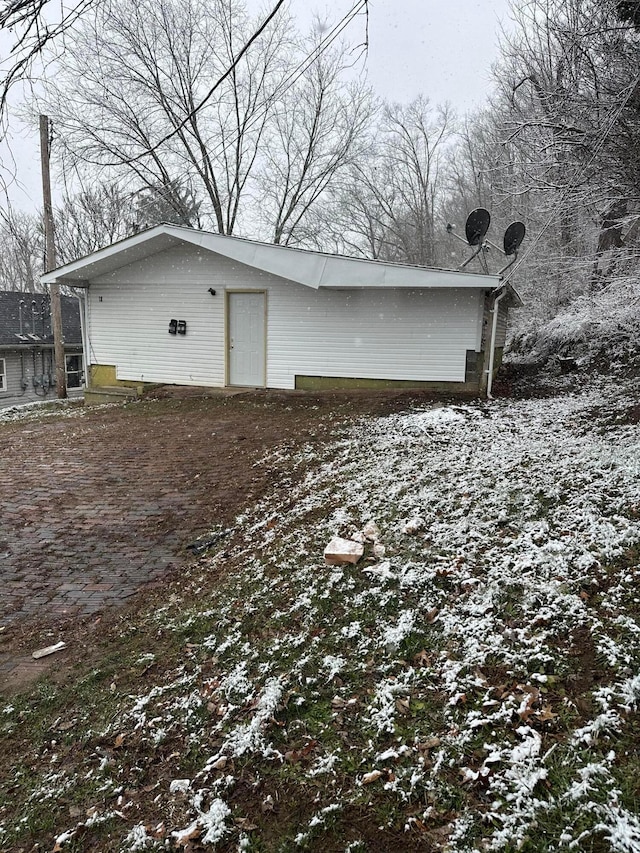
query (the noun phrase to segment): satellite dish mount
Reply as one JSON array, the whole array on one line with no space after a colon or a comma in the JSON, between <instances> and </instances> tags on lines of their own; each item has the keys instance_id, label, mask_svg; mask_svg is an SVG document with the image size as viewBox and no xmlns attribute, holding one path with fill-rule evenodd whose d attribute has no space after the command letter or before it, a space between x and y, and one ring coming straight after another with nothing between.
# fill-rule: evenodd
<instances>
[{"instance_id":1,"label":"satellite dish mount","mask_svg":"<svg viewBox=\"0 0 640 853\"><path fill-rule=\"evenodd\" d=\"M483 208L477 208L471 212L467 218L465 226L465 232L466 240L454 233L454 226L448 223L446 227L447 232L471 247L477 247L473 253L466 261L461 264L460 269L464 269L475 258L482 253L481 260L487 274L488 270L484 253L487 247L484 239L489 228L491 217L489 211Z\"/></svg>"},{"instance_id":2,"label":"satellite dish mount","mask_svg":"<svg viewBox=\"0 0 640 853\"><path fill-rule=\"evenodd\" d=\"M463 269L479 255L485 272L489 273L485 255L491 246L512 260L498 272L499 276L516 261L519 248L524 238L526 232L525 225L518 221L511 223L505 231L502 248L496 245L486 238L491 219L489 211L483 208L477 208L470 213L466 221L465 228L466 240L454 233L454 227L451 223L446 225L447 232L474 249L472 255L460 265L459 269Z\"/></svg>"}]
</instances>

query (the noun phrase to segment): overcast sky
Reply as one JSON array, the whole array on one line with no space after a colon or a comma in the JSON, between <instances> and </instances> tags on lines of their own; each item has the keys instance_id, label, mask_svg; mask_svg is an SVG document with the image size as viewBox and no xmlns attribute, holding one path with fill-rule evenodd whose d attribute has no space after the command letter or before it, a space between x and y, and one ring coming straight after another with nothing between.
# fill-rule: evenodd
<instances>
[{"instance_id":1,"label":"overcast sky","mask_svg":"<svg viewBox=\"0 0 640 853\"><path fill-rule=\"evenodd\" d=\"M501 23L508 27L510 0L449 0L445 2L426 2L422 0L369 0L369 47L366 65L369 81L378 94L390 100L409 100L422 92L435 103L450 101L461 113L482 104L490 88L491 65L496 60L498 39ZM303 11L310 6L329 21L339 19L353 6L353 0L336 0L324 5L315 6L306 0L292 0L291 7L303 24L308 26L313 13ZM355 21L350 28L350 41L358 42L365 35L364 17Z\"/></svg>"},{"instance_id":2,"label":"overcast sky","mask_svg":"<svg viewBox=\"0 0 640 853\"><path fill-rule=\"evenodd\" d=\"M358 66L365 69L369 83L380 96L390 100L407 101L421 93L429 97L434 104L448 101L461 113L482 106L491 88L491 67L497 57L497 47L501 24L509 28L509 0L450 0L441 4L422 0L369 0L368 53ZM41 204L40 164L36 128L31 134L14 124L12 147L18 166L17 178L24 188L13 185L10 190L11 202L18 208L32 210ZM341 19L353 6L355 0L336 0L320 5L304 0L291 0L291 9L304 32L310 25L315 10L330 26ZM365 38L365 19L364 15L352 22L344 37L350 44L359 45ZM0 142L0 157L6 167L10 161L5 145ZM249 7L255 10L265 5L257 0L248 0Z\"/></svg>"}]
</instances>

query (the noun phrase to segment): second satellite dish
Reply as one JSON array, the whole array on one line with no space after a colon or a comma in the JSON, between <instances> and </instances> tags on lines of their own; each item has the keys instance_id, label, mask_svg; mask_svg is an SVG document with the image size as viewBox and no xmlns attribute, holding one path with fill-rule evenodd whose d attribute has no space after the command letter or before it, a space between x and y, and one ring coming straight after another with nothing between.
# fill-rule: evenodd
<instances>
[{"instance_id":1,"label":"second satellite dish","mask_svg":"<svg viewBox=\"0 0 640 853\"><path fill-rule=\"evenodd\" d=\"M503 245L504 247L504 253L506 256L515 255L525 236L526 231L524 223L519 221L515 221L508 226L505 232Z\"/></svg>"},{"instance_id":2,"label":"second satellite dish","mask_svg":"<svg viewBox=\"0 0 640 853\"><path fill-rule=\"evenodd\" d=\"M483 208L477 208L470 213L466 221L465 230L467 241L470 246L476 246L481 244L488 231L491 217L489 211Z\"/></svg>"}]
</instances>

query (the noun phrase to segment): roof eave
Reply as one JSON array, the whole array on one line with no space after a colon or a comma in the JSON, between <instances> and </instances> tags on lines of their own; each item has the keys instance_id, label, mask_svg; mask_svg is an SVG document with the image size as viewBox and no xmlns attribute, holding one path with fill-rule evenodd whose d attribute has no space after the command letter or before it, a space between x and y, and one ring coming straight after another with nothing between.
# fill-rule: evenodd
<instances>
[{"instance_id":1,"label":"roof eave","mask_svg":"<svg viewBox=\"0 0 640 853\"><path fill-rule=\"evenodd\" d=\"M430 268L334 255L263 243L167 224L160 224L116 243L43 275L40 280L45 284L56 282L76 287L88 287L91 279L110 274L120 268L182 243L194 245L267 273L313 288L447 288L451 287L493 289L499 285L499 276Z\"/></svg>"}]
</instances>

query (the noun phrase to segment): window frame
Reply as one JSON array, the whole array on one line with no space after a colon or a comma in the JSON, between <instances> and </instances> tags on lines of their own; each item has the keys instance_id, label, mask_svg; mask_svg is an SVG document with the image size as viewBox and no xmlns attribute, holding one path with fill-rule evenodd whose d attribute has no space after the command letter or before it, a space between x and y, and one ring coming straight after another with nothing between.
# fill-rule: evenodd
<instances>
[{"instance_id":1,"label":"window frame","mask_svg":"<svg viewBox=\"0 0 640 853\"><path fill-rule=\"evenodd\" d=\"M68 388L82 388L84 385L84 356L83 352L73 352L71 353L65 353L65 375L66 383ZM77 357L79 366L77 370L68 370L68 359L72 359ZM69 384L69 375L77 376L78 384Z\"/></svg>"}]
</instances>

